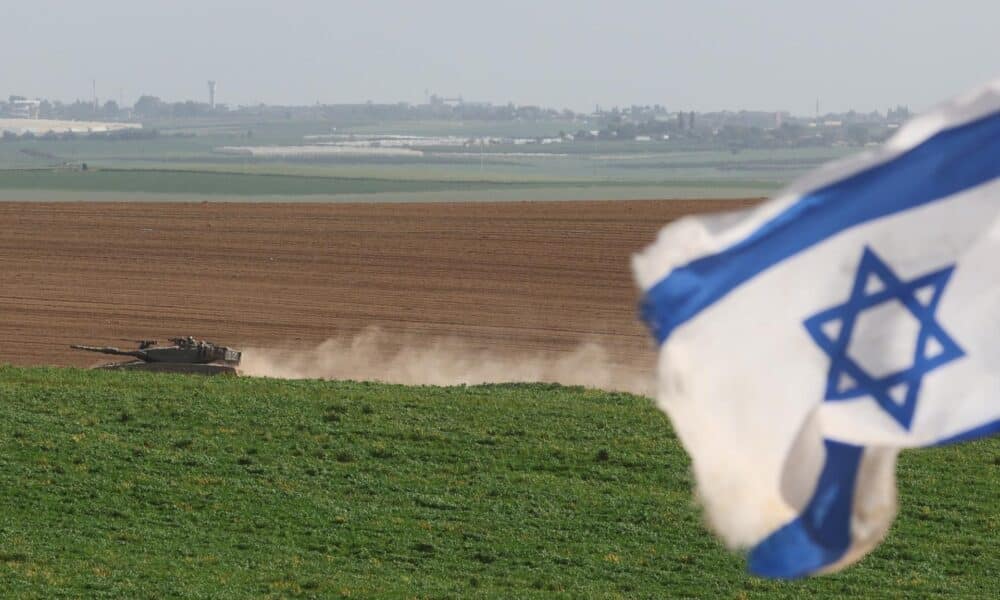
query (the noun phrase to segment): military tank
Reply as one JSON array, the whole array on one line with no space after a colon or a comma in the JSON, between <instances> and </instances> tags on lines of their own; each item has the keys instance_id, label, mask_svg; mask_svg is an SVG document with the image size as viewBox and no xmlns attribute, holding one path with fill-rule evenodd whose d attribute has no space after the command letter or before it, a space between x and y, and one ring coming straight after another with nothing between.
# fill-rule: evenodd
<instances>
[{"instance_id":1,"label":"military tank","mask_svg":"<svg viewBox=\"0 0 1000 600\"><path fill-rule=\"evenodd\" d=\"M94 368L108 369L202 374L206 375L237 374L242 352L187 336L189 337L168 338L172 345L158 346L156 340L137 340L138 348L134 350L124 350L114 347L105 347L82 345L71 345L73 349L112 355L133 357L135 360L102 364Z\"/></svg>"}]
</instances>

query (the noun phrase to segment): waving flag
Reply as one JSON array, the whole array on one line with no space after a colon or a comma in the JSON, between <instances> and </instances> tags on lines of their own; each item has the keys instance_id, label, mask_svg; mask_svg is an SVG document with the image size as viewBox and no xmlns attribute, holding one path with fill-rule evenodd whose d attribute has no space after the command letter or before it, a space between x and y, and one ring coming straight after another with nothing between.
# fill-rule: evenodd
<instances>
[{"instance_id":1,"label":"waving flag","mask_svg":"<svg viewBox=\"0 0 1000 600\"><path fill-rule=\"evenodd\" d=\"M773 200L742 214L684 218L663 229L656 243L634 258L634 274L644 294L643 315L660 346L657 404L669 415L692 460L699 493L712 528L732 547L750 547L749 568L760 576L793 577L836 570L859 559L882 540L896 513L895 463L898 450L960 441L1000 433L1000 87L1000 81L913 119L879 150L818 170Z\"/></svg>"}]
</instances>

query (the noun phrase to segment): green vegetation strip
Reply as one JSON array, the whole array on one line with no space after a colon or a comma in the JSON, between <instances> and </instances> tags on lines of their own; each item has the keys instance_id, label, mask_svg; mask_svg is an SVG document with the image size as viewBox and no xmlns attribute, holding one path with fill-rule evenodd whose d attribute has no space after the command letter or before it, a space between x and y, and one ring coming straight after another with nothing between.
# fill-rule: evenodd
<instances>
[{"instance_id":1,"label":"green vegetation strip","mask_svg":"<svg viewBox=\"0 0 1000 600\"><path fill-rule=\"evenodd\" d=\"M0 190L137 193L253 197L358 194L524 190L528 198L535 191L556 190L572 187L608 190L608 196L612 198L618 189L642 185L663 188L665 194L671 188L718 190L740 190L742 194L750 195L774 189L774 182L741 180L683 179L664 181L628 182L617 180L578 181L479 180L468 178L430 179L375 177L295 175L185 170L136 170L92 169L87 172L63 169L23 169L19 170L0 170Z\"/></svg>"},{"instance_id":2,"label":"green vegetation strip","mask_svg":"<svg viewBox=\"0 0 1000 600\"><path fill-rule=\"evenodd\" d=\"M742 559L727 552L705 531L692 500L688 461L666 422L646 398L551 385L506 385L442 388L353 383L179 376L0 367L0 591L18 597L454 597L927 597L942 594L1000 598L1000 439L904 454L900 470L902 513L885 545L843 574L799 582L771 582L746 576Z\"/></svg>"},{"instance_id":3,"label":"green vegetation strip","mask_svg":"<svg viewBox=\"0 0 1000 600\"><path fill-rule=\"evenodd\" d=\"M0 171L0 189L95 191L180 194L225 194L247 196L276 195L298 195L425 191L471 190L487 187L503 187L510 184L486 182L398 180L367 178L350 178L160 170L93 170L86 172L63 170L25 170L21 171Z\"/></svg>"}]
</instances>

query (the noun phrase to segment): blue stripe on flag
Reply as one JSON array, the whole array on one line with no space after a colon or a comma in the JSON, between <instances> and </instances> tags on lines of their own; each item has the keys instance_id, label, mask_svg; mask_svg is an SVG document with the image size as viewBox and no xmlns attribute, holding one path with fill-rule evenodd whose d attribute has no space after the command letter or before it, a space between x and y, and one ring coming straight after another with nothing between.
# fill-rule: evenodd
<instances>
[{"instance_id":1,"label":"blue stripe on flag","mask_svg":"<svg viewBox=\"0 0 1000 600\"><path fill-rule=\"evenodd\" d=\"M864 451L861 447L825 439L826 459L812 498L799 516L770 535L752 549L748 560L750 572L760 576L778 578L800 578L841 560L851 544L850 523L857 474Z\"/></svg>"},{"instance_id":2,"label":"blue stripe on flag","mask_svg":"<svg viewBox=\"0 0 1000 600\"><path fill-rule=\"evenodd\" d=\"M674 270L646 293L641 306L642 316L657 341L662 344L674 329L723 297L739 285L768 268L850 227L947 197L1000 176L1000 112L939 133L887 163L881 164L804 195L791 206L743 240L716 254L702 257Z\"/></svg>"},{"instance_id":3,"label":"blue stripe on flag","mask_svg":"<svg viewBox=\"0 0 1000 600\"><path fill-rule=\"evenodd\" d=\"M933 445L940 446L973 440L994 435L1000 435L1000 420L995 420L964 432L952 436L938 441Z\"/></svg>"}]
</instances>

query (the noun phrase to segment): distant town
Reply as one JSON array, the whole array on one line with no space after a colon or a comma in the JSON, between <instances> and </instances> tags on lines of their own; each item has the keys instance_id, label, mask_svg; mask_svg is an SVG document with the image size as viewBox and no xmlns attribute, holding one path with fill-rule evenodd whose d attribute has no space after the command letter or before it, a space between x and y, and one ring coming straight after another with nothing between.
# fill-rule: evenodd
<instances>
[{"instance_id":1,"label":"distant town","mask_svg":"<svg viewBox=\"0 0 1000 600\"><path fill-rule=\"evenodd\" d=\"M747 148L866 146L881 143L911 115L907 106L896 106L881 112L819 113L809 116L793 115L785 111L755 111L741 110L706 112L672 109L659 104L601 108L585 113L536 106L465 101L462 97L430 96L421 104L402 103L319 104L304 106L279 106L273 105L233 106L215 102L216 82L209 82L207 100L167 101L153 95L142 95L131 107L112 100L77 100L72 103L13 95L0 103L0 128L4 140L43 137L47 139L70 139L81 136L127 139L157 137L164 123L295 121L327 122L338 124L421 121L560 123L559 133L521 139L519 143L599 143L605 141L630 141L653 144L683 143L738 151Z\"/></svg>"}]
</instances>

